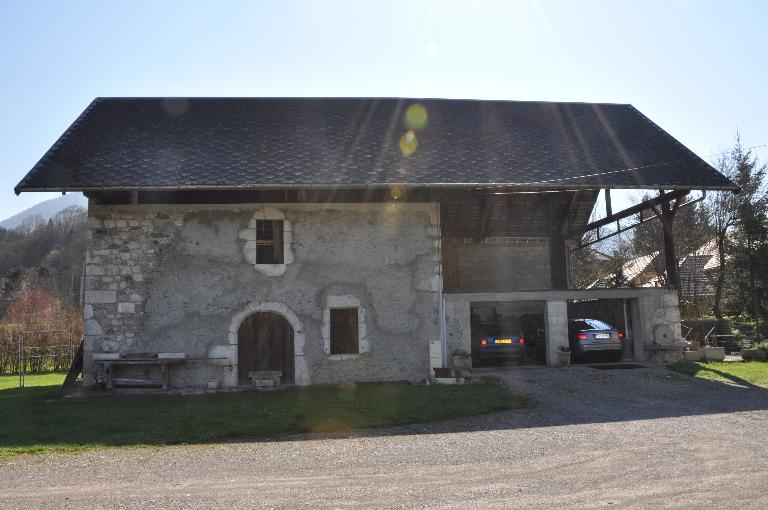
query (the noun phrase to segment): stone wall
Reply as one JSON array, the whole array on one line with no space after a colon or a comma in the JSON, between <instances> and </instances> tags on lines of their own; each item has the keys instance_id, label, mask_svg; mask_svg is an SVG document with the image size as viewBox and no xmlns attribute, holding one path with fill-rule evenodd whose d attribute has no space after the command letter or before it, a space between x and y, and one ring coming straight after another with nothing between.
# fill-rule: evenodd
<instances>
[{"instance_id":1,"label":"stone wall","mask_svg":"<svg viewBox=\"0 0 768 510\"><path fill-rule=\"evenodd\" d=\"M439 338L438 310L440 283L438 213L436 204L283 204L259 205L90 205L86 262L85 297L85 379L93 383L97 371L91 354L112 350L127 353L185 352L189 361L172 369L172 387L201 387L213 380L226 387L237 383L237 329L240 320L255 310L272 310L286 317L294 326L296 378L298 384L380 380L422 380L428 377L428 342ZM359 299L365 320L365 351L355 356L330 356L324 351L323 322L325 308L338 297ZM256 219L277 214L286 222L291 256L281 268L254 265L248 230Z\"/></svg>"}]
</instances>

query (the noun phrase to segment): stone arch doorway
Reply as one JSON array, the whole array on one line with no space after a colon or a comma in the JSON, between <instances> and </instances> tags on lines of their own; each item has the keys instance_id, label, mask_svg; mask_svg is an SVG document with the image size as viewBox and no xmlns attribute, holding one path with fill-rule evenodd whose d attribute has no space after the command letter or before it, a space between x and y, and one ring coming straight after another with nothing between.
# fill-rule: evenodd
<instances>
[{"instance_id":1,"label":"stone arch doorway","mask_svg":"<svg viewBox=\"0 0 768 510\"><path fill-rule=\"evenodd\" d=\"M269 311L259 311L246 316L241 323L237 331L238 359L238 383L242 385L250 384L249 372L256 371L282 371L280 383L284 385L294 384L294 330L290 322L280 314Z\"/></svg>"}]
</instances>

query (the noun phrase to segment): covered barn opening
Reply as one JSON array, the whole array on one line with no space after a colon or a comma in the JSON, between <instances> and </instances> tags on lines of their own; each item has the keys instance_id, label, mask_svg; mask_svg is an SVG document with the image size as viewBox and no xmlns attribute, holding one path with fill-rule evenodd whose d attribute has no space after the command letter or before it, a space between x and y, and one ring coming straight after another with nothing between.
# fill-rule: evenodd
<instances>
[{"instance_id":1,"label":"covered barn opening","mask_svg":"<svg viewBox=\"0 0 768 510\"><path fill-rule=\"evenodd\" d=\"M280 385L290 385L294 383L294 333L293 328L288 320L276 312L256 312L246 317L238 328L238 381L240 385L250 385L253 380L267 378L276 372L275 377L279 377Z\"/></svg>"},{"instance_id":2,"label":"covered barn opening","mask_svg":"<svg viewBox=\"0 0 768 510\"><path fill-rule=\"evenodd\" d=\"M542 364L546 362L546 352L544 322L544 301L497 301L495 302L475 302L470 305L471 350L473 366L498 365Z\"/></svg>"},{"instance_id":3,"label":"covered barn opening","mask_svg":"<svg viewBox=\"0 0 768 510\"><path fill-rule=\"evenodd\" d=\"M576 299L567 301L569 347L573 353L572 360L576 362L605 362L634 361L634 344L636 340L633 324L634 310L637 306L637 300L624 298L605 299Z\"/></svg>"}]
</instances>

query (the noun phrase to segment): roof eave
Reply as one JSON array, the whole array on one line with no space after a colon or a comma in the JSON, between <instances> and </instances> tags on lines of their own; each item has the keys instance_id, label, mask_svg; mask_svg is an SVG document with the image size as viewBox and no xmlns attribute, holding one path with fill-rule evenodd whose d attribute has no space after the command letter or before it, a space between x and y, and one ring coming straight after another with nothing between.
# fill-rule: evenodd
<instances>
[{"instance_id":1,"label":"roof eave","mask_svg":"<svg viewBox=\"0 0 768 510\"><path fill-rule=\"evenodd\" d=\"M631 189L646 189L728 191L739 192L739 187L734 184L717 186L709 185L652 184L646 185L589 185L541 182L537 183L479 183L377 183L348 185L330 184L279 184L213 185L146 186L97 186L75 187L64 186L42 187L30 187L18 186L13 189L16 195L25 192L67 192L108 191L145 191L220 190L297 189L382 189L394 187L411 188L507 188L538 189L547 188L560 191L569 190Z\"/></svg>"}]
</instances>

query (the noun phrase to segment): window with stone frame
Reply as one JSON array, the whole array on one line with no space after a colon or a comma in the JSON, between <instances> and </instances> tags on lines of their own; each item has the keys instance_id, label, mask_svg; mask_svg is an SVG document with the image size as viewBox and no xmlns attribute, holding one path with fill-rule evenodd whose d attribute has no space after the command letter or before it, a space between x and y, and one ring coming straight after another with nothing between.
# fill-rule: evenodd
<instances>
[{"instance_id":1,"label":"window with stone frame","mask_svg":"<svg viewBox=\"0 0 768 510\"><path fill-rule=\"evenodd\" d=\"M360 353L359 346L358 307L352 307L348 308L330 308L330 355L349 354L356 354Z\"/></svg>"},{"instance_id":2,"label":"window with stone frame","mask_svg":"<svg viewBox=\"0 0 768 510\"><path fill-rule=\"evenodd\" d=\"M283 230L284 226L282 220L256 220L256 264L284 264L283 241Z\"/></svg>"}]
</instances>

